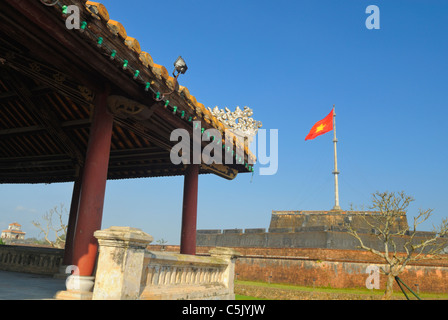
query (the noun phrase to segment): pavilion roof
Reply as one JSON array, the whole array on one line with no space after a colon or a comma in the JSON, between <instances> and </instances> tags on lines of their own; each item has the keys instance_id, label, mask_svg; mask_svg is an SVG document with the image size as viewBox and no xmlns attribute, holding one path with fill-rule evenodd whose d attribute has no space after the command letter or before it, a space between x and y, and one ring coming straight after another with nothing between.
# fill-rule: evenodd
<instances>
[{"instance_id":1,"label":"pavilion roof","mask_svg":"<svg viewBox=\"0 0 448 320\"><path fill-rule=\"evenodd\" d=\"M59 0L24 1L6 0L0 3L0 183L48 183L74 181L83 163L88 141L91 118L96 92L107 87L111 94L110 111L114 113L114 123L108 179L119 179L182 175L185 169L183 165L173 165L170 160L170 150L176 142L170 142L170 134L174 129L182 128L192 132L194 121L200 121L203 129L217 129L224 136L225 126L183 86L178 86L165 67L155 63L149 53L143 51L137 39L130 37L121 23L110 19L108 11L102 4L84 0ZM256 158L234 135L232 147L236 164L201 166L201 173L214 173L231 180L240 172L251 172ZM79 8L82 22L80 30L68 30L65 24L67 18L66 7L74 4ZM223 145L223 154L230 145L223 140L215 142Z\"/></svg>"}]
</instances>

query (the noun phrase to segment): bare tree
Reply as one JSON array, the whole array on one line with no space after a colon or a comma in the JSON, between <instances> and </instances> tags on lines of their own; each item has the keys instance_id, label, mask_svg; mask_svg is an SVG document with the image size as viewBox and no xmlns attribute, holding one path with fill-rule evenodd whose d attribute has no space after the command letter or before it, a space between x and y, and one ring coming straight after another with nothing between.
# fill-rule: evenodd
<instances>
[{"instance_id":1,"label":"bare tree","mask_svg":"<svg viewBox=\"0 0 448 320\"><path fill-rule=\"evenodd\" d=\"M60 206L56 206L45 213L42 217L45 223L41 224L40 222L32 221L32 224L39 229L44 236L45 241L53 247L57 247L64 243L66 238L67 230L67 224L63 222L67 221L68 214L66 209L62 203ZM54 241L50 239L51 235L54 235L55 239Z\"/></svg>"},{"instance_id":2,"label":"bare tree","mask_svg":"<svg viewBox=\"0 0 448 320\"><path fill-rule=\"evenodd\" d=\"M380 251L366 245L359 233L347 224L348 233L355 237L360 243L359 247L372 253L384 259L386 267L380 269L387 276L386 288L383 299L387 300L391 298L393 291L393 286L395 278L399 276L410 262L431 259L440 258L440 254L444 253L448 240L448 219L445 218L438 227L434 227L433 233L426 233L425 237L416 238L417 232L417 227L428 219L433 213L433 209L421 210L420 208L418 215L414 217L412 227L407 224L398 224L397 222L407 211L408 206L414 201L413 197L407 195L403 192L376 192L373 196L373 204L371 209L379 213L370 215L368 220L364 215L365 222L370 226L380 241L384 246L384 250Z\"/></svg>"},{"instance_id":3,"label":"bare tree","mask_svg":"<svg viewBox=\"0 0 448 320\"><path fill-rule=\"evenodd\" d=\"M169 242L167 241L166 240L162 238L163 239L158 240L157 242L161 247L161 251L164 251L166 248L166 244Z\"/></svg>"}]
</instances>

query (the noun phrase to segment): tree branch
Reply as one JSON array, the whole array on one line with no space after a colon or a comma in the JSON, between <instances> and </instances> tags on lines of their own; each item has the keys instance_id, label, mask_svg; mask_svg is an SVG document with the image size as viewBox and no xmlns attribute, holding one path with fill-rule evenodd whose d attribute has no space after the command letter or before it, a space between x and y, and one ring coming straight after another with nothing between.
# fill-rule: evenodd
<instances>
[{"instance_id":1,"label":"tree branch","mask_svg":"<svg viewBox=\"0 0 448 320\"><path fill-rule=\"evenodd\" d=\"M438 258L448 243L448 219L444 219L439 227L434 229L434 236L421 241L419 244L415 244L415 240L418 226L429 219L433 212L433 209L423 210L419 209L419 214L414 218L412 232L407 224L404 228L399 222L406 213L409 206L414 200L414 198L406 195L403 191L398 193L388 192L376 192L372 198L372 205L371 209L377 213L367 217L363 216L365 223L374 230L377 237L384 245L384 252L381 252L364 244L359 234L354 230L350 224L347 225L348 233L357 239L360 244L360 248L370 252L384 259L388 267L389 271L383 271L387 274L390 273L396 276L402 272L411 261L415 261ZM403 239L404 236L406 239L402 249L397 245L396 240Z\"/></svg>"}]
</instances>

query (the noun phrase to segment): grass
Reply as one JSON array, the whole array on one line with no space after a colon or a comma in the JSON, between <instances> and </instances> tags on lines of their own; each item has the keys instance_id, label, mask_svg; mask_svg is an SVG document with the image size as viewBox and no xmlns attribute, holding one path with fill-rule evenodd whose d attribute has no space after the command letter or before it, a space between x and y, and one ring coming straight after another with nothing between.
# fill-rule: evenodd
<instances>
[{"instance_id":1,"label":"grass","mask_svg":"<svg viewBox=\"0 0 448 320\"><path fill-rule=\"evenodd\" d=\"M342 288L320 287L309 287L286 284L260 282L252 281L243 281L239 280L234 283L243 285L258 286L268 288L273 288L291 290L295 290L305 292L320 292L325 293L344 294L367 295L371 296L376 295L379 297L384 294L384 290L371 290L364 288ZM420 293L419 296L422 300L430 300L439 299L448 300L448 294L426 293ZM401 291L395 291L393 295L396 297L405 297ZM411 300L417 299L408 291L406 291ZM247 299L258 299L253 297L252 297L239 296L239 297L245 297L241 300Z\"/></svg>"},{"instance_id":2,"label":"grass","mask_svg":"<svg viewBox=\"0 0 448 320\"><path fill-rule=\"evenodd\" d=\"M255 297L240 295L235 295L235 299L238 300L267 300L265 299Z\"/></svg>"}]
</instances>

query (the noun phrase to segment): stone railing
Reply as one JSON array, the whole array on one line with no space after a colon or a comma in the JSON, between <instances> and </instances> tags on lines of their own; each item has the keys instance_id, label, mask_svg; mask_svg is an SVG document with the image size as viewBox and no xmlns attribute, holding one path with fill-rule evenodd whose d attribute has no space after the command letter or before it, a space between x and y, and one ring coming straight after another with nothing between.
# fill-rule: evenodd
<instances>
[{"instance_id":1,"label":"stone railing","mask_svg":"<svg viewBox=\"0 0 448 320\"><path fill-rule=\"evenodd\" d=\"M59 272L58 271L63 259L64 250L59 249L32 247L3 245L5 246L0 246L0 270L5 271L19 272L46 275L53 275Z\"/></svg>"},{"instance_id":2,"label":"stone railing","mask_svg":"<svg viewBox=\"0 0 448 320\"><path fill-rule=\"evenodd\" d=\"M99 240L100 249L93 295L93 300L176 300L180 299L193 300L200 299L211 300L218 299L225 300L234 299L234 285L235 261L238 255L236 251L226 248L216 248L210 251L210 256L196 256L165 252L148 251L146 248L153 238L138 229L121 227L113 227L109 229L96 232L95 237Z\"/></svg>"},{"instance_id":3,"label":"stone railing","mask_svg":"<svg viewBox=\"0 0 448 320\"><path fill-rule=\"evenodd\" d=\"M231 261L236 252L226 248L217 248L210 251L211 257L199 256L187 256L175 253L147 251L145 255L143 276L142 279L144 286L141 298L150 300L159 299L165 300L186 299L190 300L199 299L215 299L230 300L235 298L233 285L234 267L234 262Z\"/></svg>"}]
</instances>

